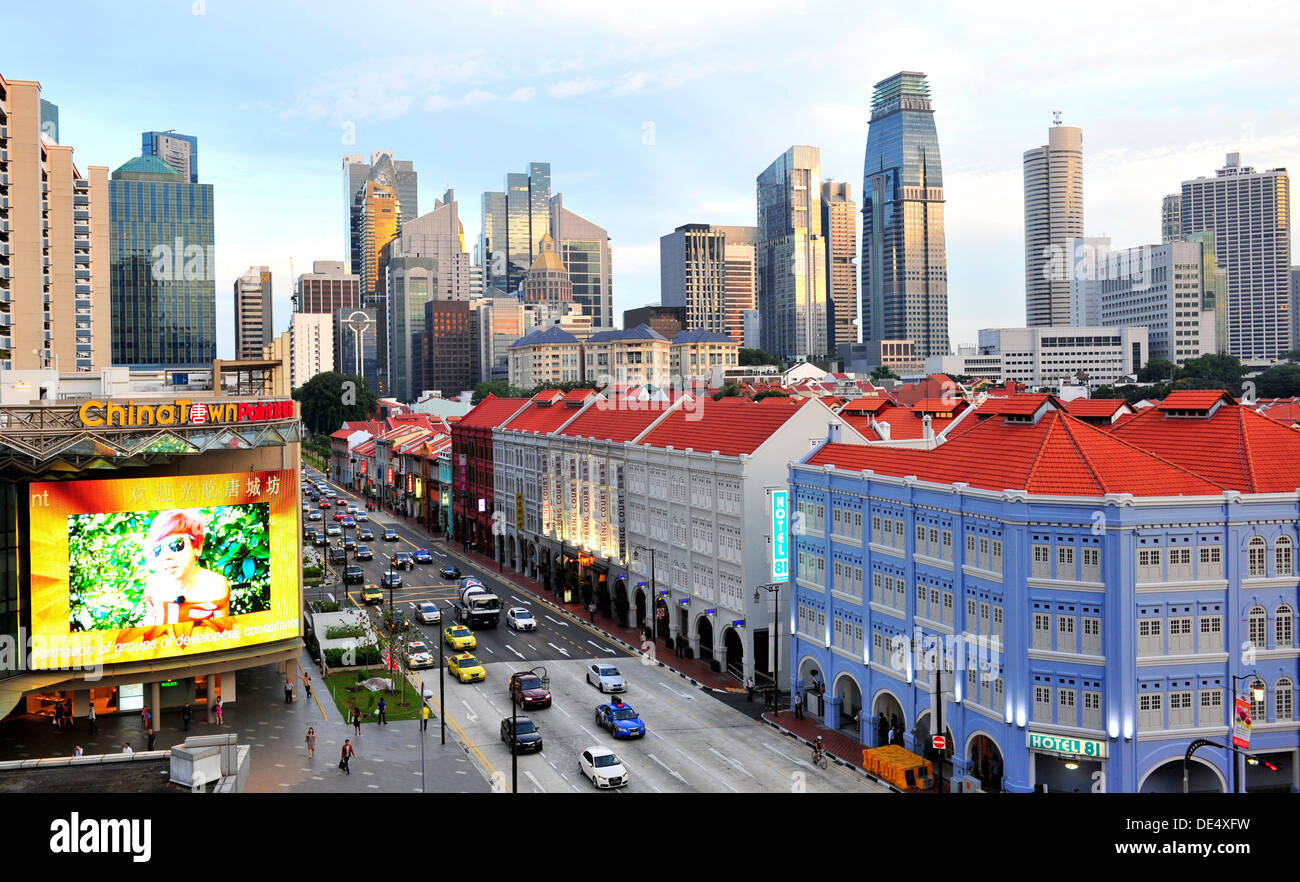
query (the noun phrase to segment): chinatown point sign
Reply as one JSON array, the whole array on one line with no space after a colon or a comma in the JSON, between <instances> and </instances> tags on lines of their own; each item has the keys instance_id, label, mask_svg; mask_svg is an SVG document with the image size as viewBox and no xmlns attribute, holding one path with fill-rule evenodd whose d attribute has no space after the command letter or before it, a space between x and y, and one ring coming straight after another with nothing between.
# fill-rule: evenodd
<instances>
[{"instance_id":1,"label":"chinatown point sign","mask_svg":"<svg viewBox=\"0 0 1300 882\"><path fill-rule=\"evenodd\" d=\"M82 403L78 413L81 425L91 428L105 427L196 426L211 424L232 424L293 418L293 400L249 400L234 402L218 400L200 402L182 399L169 402L141 403L131 400L120 402L92 399Z\"/></svg>"}]
</instances>

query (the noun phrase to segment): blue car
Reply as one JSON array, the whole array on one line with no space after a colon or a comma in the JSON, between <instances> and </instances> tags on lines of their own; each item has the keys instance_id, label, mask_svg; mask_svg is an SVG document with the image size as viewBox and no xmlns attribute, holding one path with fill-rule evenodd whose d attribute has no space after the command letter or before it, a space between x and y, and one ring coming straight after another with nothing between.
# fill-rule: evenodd
<instances>
[{"instance_id":1,"label":"blue car","mask_svg":"<svg viewBox=\"0 0 1300 882\"><path fill-rule=\"evenodd\" d=\"M428 564L433 562L433 558L431 552L427 549L423 548L419 548L414 551L414 559L416 563L423 564Z\"/></svg>"},{"instance_id":2,"label":"blue car","mask_svg":"<svg viewBox=\"0 0 1300 882\"><path fill-rule=\"evenodd\" d=\"M643 737L646 733L646 726L631 706L622 703L601 705L596 708L595 715L595 724L608 729L615 738L622 738Z\"/></svg>"}]
</instances>

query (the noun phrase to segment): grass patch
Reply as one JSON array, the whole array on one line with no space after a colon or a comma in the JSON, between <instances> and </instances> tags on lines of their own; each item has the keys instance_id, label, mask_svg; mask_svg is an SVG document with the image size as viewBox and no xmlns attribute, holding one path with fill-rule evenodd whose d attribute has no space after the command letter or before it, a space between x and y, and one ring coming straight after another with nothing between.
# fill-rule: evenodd
<instances>
[{"instance_id":1,"label":"grass patch","mask_svg":"<svg viewBox=\"0 0 1300 882\"><path fill-rule=\"evenodd\" d=\"M386 717L390 722L419 719L421 706L418 691L408 683L405 684L403 696L404 679L381 669L363 672L345 672L325 677L325 684L342 716L350 721L349 708L356 707L361 710L363 722L372 723L378 722L375 713L379 698L383 697L387 702ZM393 677L395 689L392 693L372 692L358 685L358 674L363 679L370 677Z\"/></svg>"}]
</instances>

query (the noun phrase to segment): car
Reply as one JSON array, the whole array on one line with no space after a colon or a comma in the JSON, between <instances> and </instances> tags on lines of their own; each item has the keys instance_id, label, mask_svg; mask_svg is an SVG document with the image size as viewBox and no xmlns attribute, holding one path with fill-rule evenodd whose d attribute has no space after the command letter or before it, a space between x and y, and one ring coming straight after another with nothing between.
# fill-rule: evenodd
<instances>
[{"instance_id":1,"label":"car","mask_svg":"<svg viewBox=\"0 0 1300 882\"><path fill-rule=\"evenodd\" d=\"M344 548L350 551L355 551L357 544L356 540L351 536L344 536L342 542Z\"/></svg>"},{"instance_id":2,"label":"car","mask_svg":"<svg viewBox=\"0 0 1300 882\"><path fill-rule=\"evenodd\" d=\"M346 512L340 509L335 511L332 519L336 522L340 522L348 516Z\"/></svg>"},{"instance_id":3,"label":"car","mask_svg":"<svg viewBox=\"0 0 1300 882\"><path fill-rule=\"evenodd\" d=\"M410 553L406 552L397 552L392 559L393 566L402 569L409 570L413 568L414 562Z\"/></svg>"},{"instance_id":4,"label":"car","mask_svg":"<svg viewBox=\"0 0 1300 882\"><path fill-rule=\"evenodd\" d=\"M323 517L322 513L318 510L312 510L308 516L309 521L322 521Z\"/></svg>"},{"instance_id":5,"label":"car","mask_svg":"<svg viewBox=\"0 0 1300 882\"><path fill-rule=\"evenodd\" d=\"M443 640L452 650L473 649L477 647L477 640L475 634L465 625L453 624L445 628L443 632Z\"/></svg>"},{"instance_id":6,"label":"car","mask_svg":"<svg viewBox=\"0 0 1300 882\"><path fill-rule=\"evenodd\" d=\"M331 504L328 499L321 499L318 504L320 509L331 509Z\"/></svg>"},{"instance_id":7,"label":"car","mask_svg":"<svg viewBox=\"0 0 1300 882\"><path fill-rule=\"evenodd\" d=\"M325 532L327 536L337 537L342 535L342 528L337 524L328 524L326 527Z\"/></svg>"},{"instance_id":8,"label":"car","mask_svg":"<svg viewBox=\"0 0 1300 882\"><path fill-rule=\"evenodd\" d=\"M304 502L301 507L301 510L305 513L309 513L312 509L311 503Z\"/></svg>"},{"instance_id":9,"label":"car","mask_svg":"<svg viewBox=\"0 0 1300 882\"><path fill-rule=\"evenodd\" d=\"M360 541L373 541L374 537L373 532L368 528L359 528L357 534L357 539Z\"/></svg>"},{"instance_id":10,"label":"car","mask_svg":"<svg viewBox=\"0 0 1300 882\"><path fill-rule=\"evenodd\" d=\"M386 589L389 588L402 588L402 579L399 573L391 572L385 572L381 578L381 586Z\"/></svg>"},{"instance_id":11,"label":"car","mask_svg":"<svg viewBox=\"0 0 1300 882\"><path fill-rule=\"evenodd\" d=\"M363 602L367 604L382 604L383 600L383 593L377 585L373 584L366 584L362 590L360 595Z\"/></svg>"},{"instance_id":12,"label":"car","mask_svg":"<svg viewBox=\"0 0 1300 882\"><path fill-rule=\"evenodd\" d=\"M324 490L325 495L331 499L337 498L337 491L331 489Z\"/></svg>"},{"instance_id":13,"label":"car","mask_svg":"<svg viewBox=\"0 0 1300 882\"><path fill-rule=\"evenodd\" d=\"M447 579L457 579L461 578L461 573L457 566L453 565L449 565L441 568L440 573L440 577Z\"/></svg>"},{"instance_id":14,"label":"car","mask_svg":"<svg viewBox=\"0 0 1300 882\"><path fill-rule=\"evenodd\" d=\"M441 613L439 608L434 602L426 601L418 604L416 608L416 616L423 624L440 624L441 620Z\"/></svg>"},{"instance_id":15,"label":"car","mask_svg":"<svg viewBox=\"0 0 1300 882\"><path fill-rule=\"evenodd\" d=\"M521 607L515 607L508 610L506 616L506 622L508 626L518 631L529 631L536 630L537 626L537 621L528 609Z\"/></svg>"},{"instance_id":16,"label":"car","mask_svg":"<svg viewBox=\"0 0 1300 882\"><path fill-rule=\"evenodd\" d=\"M626 691L626 682L617 668L612 665L601 663L596 663L589 665L586 674L586 680L588 684L597 685L601 692L621 692Z\"/></svg>"},{"instance_id":17,"label":"car","mask_svg":"<svg viewBox=\"0 0 1300 882\"><path fill-rule=\"evenodd\" d=\"M617 699L612 703L598 706L595 711L595 724L606 729L616 738L643 737L646 733L646 726L631 706L623 703Z\"/></svg>"},{"instance_id":18,"label":"car","mask_svg":"<svg viewBox=\"0 0 1300 882\"><path fill-rule=\"evenodd\" d=\"M359 560L373 560L373 553L369 546L357 544L354 553L354 559Z\"/></svg>"},{"instance_id":19,"label":"car","mask_svg":"<svg viewBox=\"0 0 1300 882\"><path fill-rule=\"evenodd\" d=\"M384 528L382 538L386 541L396 541L400 538L394 528L388 527Z\"/></svg>"},{"instance_id":20,"label":"car","mask_svg":"<svg viewBox=\"0 0 1300 882\"><path fill-rule=\"evenodd\" d=\"M317 547L325 547L328 543L327 536L322 532L317 531L314 535L313 544Z\"/></svg>"},{"instance_id":21,"label":"car","mask_svg":"<svg viewBox=\"0 0 1300 882\"><path fill-rule=\"evenodd\" d=\"M358 511L354 516L355 521L359 522L369 522L369 518L365 511Z\"/></svg>"},{"instance_id":22,"label":"car","mask_svg":"<svg viewBox=\"0 0 1300 882\"><path fill-rule=\"evenodd\" d=\"M356 565L346 565L343 577L344 584L362 584L364 581L364 574L362 568Z\"/></svg>"},{"instance_id":23,"label":"car","mask_svg":"<svg viewBox=\"0 0 1300 882\"><path fill-rule=\"evenodd\" d=\"M436 661L426 644L420 641L413 641L406 645L405 654L407 667L411 669L421 669L435 666Z\"/></svg>"},{"instance_id":24,"label":"car","mask_svg":"<svg viewBox=\"0 0 1300 882\"><path fill-rule=\"evenodd\" d=\"M340 546L331 546L329 550L329 559L331 563L345 563L347 559L346 549Z\"/></svg>"},{"instance_id":25,"label":"car","mask_svg":"<svg viewBox=\"0 0 1300 882\"><path fill-rule=\"evenodd\" d=\"M500 731L500 739L510 745L512 753L541 752L543 745L543 740L537 725L526 717L520 717L514 718L508 717L501 720Z\"/></svg>"},{"instance_id":26,"label":"car","mask_svg":"<svg viewBox=\"0 0 1300 882\"><path fill-rule=\"evenodd\" d=\"M433 562L433 557L430 551L425 548L419 548L414 551L413 556L415 563L424 564L428 564Z\"/></svg>"},{"instance_id":27,"label":"car","mask_svg":"<svg viewBox=\"0 0 1300 882\"><path fill-rule=\"evenodd\" d=\"M541 708L550 707L552 703L552 696L546 688L541 678L531 671L512 673L508 683L508 690L513 702L519 704L525 708Z\"/></svg>"},{"instance_id":28,"label":"car","mask_svg":"<svg viewBox=\"0 0 1300 882\"><path fill-rule=\"evenodd\" d=\"M613 751L597 746L592 746L583 751L579 758L578 766L580 773L598 788L605 789L625 786L629 779L629 772L620 759Z\"/></svg>"},{"instance_id":29,"label":"car","mask_svg":"<svg viewBox=\"0 0 1300 882\"><path fill-rule=\"evenodd\" d=\"M462 682L471 682L486 680L486 671L480 662L472 655L468 653L463 653L458 655L454 655L447 659L448 671Z\"/></svg>"},{"instance_id":30,"label":"car","mask_svg":"<svg viewBox=\"0 0 1300 882\"><path fill-rule=\"evenodd\" d=\"M409 621L401 610L394 610L390 616L386 616L386 627L391 633L398 634L403 634L411 627Z\"/></svg>"},{"instance_id":31,"label":"car","mask_svg":"<svg viewBox=\"0 0 1300 882\"><path fill-rule=\"evenodd\" d=\"M343 518L340 523L343 528L348 529L355 528L357 521L350 515Z\"/></svg>"}]
</instances>

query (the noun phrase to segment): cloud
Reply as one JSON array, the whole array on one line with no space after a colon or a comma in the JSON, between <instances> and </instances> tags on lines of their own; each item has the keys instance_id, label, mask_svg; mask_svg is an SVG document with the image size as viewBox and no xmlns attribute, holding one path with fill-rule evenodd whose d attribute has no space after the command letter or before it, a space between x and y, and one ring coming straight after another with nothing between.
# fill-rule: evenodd
<instances>
[{"instance_id":1,"label":"cloud","mask_svg":"<svg viewBox=\"0 0 1300 882\"><path fill-rule=\"evenodd\" d=\"M508 100L512 102L526 102L532 99L535 94L535 89L530 86L517 88L509 95Z\"/></svg>"},{"instance_id":2,"label":"cloud","mask_svg":"<svg viewBox=\"0 0 1300 882\"><path fill-rule=\"evenodd\" d=\"M432 95L424 102L424 109L431 112L438 112L446 110L459 110L468 107L483 105L497 99L493 93L481 90L472 90L459 99L450 100L440 95Z\"/></svg>"},{"instance_id":3,"label":"cloud","mask_svg":"<svg viewBox=\"0 0 1300 882\"><path fill-rule=\"evenodd\" d=\"M643 90L648 80L647 75L643 72L638 72L634 74L626 74L621 77L619 84L614 87L613 92L614 95L621 95L639 92Z\"/></svg>"},{"instance_id":4,"label":"cloud","mask_svg":"<svg viewBox=\"0 0 1300 882\"><path fill-rule=\"evenodd\" d=\"M587 77L585 78L564 81L554 84L548 88L548 92L553 98L563 99L588 93L600 88L601 83L593 78Z\"/></svg>"}]
</instances>

